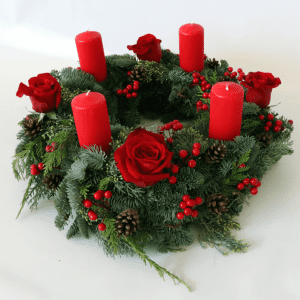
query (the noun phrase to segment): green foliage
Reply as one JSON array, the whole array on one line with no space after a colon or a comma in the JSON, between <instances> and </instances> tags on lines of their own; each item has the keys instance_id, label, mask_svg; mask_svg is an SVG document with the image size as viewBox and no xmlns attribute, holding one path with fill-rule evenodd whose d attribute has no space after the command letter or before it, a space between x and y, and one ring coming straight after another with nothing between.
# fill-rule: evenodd
<instances>
[{"instance_id":1,"label":"green foliage","mask_svg":"<svg viewBox=\"0 0 300 300\"><path fill-rule=\"evenodd\" d=\"M145 61L141 60L138 62L138 66L141 66L145 68L146 78L146 82L148 83L153 80L158 81L162 83L167 80L168 80L168 77L169 69L164 66L163 65L153 61Z\"/></svg>"},{"instance_id":2,"label":"green foliage","mask_svg":"<svg viewBox=\"0 0 300 300\"><path fill-rule=\"evenodd\" d=\"M71 239L72 238L79 232L79 228L77 222L77 217L73 222L73 223L70 227L66 235L67 239Z\"/></svg>"}]
</instances>

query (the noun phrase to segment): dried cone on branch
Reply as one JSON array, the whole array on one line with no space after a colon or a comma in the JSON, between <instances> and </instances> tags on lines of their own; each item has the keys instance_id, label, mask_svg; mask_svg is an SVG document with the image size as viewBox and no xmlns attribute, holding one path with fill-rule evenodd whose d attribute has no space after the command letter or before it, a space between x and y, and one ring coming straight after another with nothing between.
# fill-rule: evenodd
<instances>
[{"instance_id":1,"label":"dried cone on branch","mask_svg":"<svg viewBox=\"0 0 300 300\"><path fill-rule=\"evenodd\" d=\"M62 175L54 173L49 175L48 175L44 178L43 182L47 187L47 189L51 189L56 190L56 189L62 180L63 179Z\"/></svg>"},{"instance_id":2,"label":"dried cone on branch","mask_svg":"<svg viewBox=\"0 0 300 300\"><path fill-rule=\"evenodd\" d=\"M115 231L117 231L117 234L119 238L123 235L126 238L139 228L139 218L138 211L131 209L126 209L116 217L115 226Z\"/></svg>"},{"instance_id":3,"label":"dried cone on branch","mask_svg":"<svg viewBox=\"0 0 300 300\"><path fill-rule=\"evenodd\" d=\"M41 122L42 121L38 122L38 118L33 118L29 117L28 119L25 118L23 122L23 124L25 131L25 135L29 137L29 138L33 138L37 136L41 129Z\"/></svg>"},{"instance_id":4,"label":"dried cone on branch","mask_svg":"<svg viewBox=\"0 0 300 300\"><path fill-rule=\"evenodd\" d=\"M262 141L262 143L264 147L268 147L270 144L270 140L271 142L272 136L267 132L264 133L256 135L256 137L261 143Z\"/></svg>"},{"instance_id":5,"label":"dried cone on branch","mask_svg":"<svg viewBox=\"0 0 300 300\"><path fill-rule=\"evenodd\" d=\"M218 162L224 158L226 154L227 150L224 144L215 144L210 147L209 148L207 153L205 157L205 162L207 163L211 163Z\"/></svg>"},{"instance_id":6,"label":"dried cone on branch","mask_svg":"<svg viewBox=\"0 0 300 300\"><path fill-rule=\"evenodd\" d=\"M218 68L219 62L214 59L216 58L211 59L213 60L209 59L205 62L206 66L212 69L215 69L217 66Z\"/></svg>"},{"instance_id":7,"label":"dried cone on branch","mask_svg":"<svg viewBox=\"0 0 300 300\"><path fill-rule=\"evenodd\" d=\"M137 81L141 82L146 80L146 77L145 68L141 66L137 66L133 69L135 70L132 70L130 76L129 74L129 79L131 82L136 81Z\"/></svg>"},{"instance_id":8,"label":"dried cone on branch","mask_svg":"<svg viewBox=\"0 0 300 300\"><path fill-rule=\"evenodd\" d=\"M220 193L215 193L217 194L212 194L207 196L205 200L205 203L209 210L214 213L220 215L224 212L228 211L228 209L226 207L229 201L227 197Z\"/></svg>"}]
</instances>

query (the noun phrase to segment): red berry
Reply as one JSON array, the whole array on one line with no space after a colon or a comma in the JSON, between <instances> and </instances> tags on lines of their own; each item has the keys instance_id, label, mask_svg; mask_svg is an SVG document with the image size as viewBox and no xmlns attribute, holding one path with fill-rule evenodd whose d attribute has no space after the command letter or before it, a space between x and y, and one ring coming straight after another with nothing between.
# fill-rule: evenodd
<instances>
[{"instance_id":1,"label":"red berry","mask_svg":"<svg viewBox=\"0 0 300 300\"><path fill-rule=\"evenodd\" d=\"M230 75L230 78L235 78L234 74L232 72Z\"/></svg>"},{"instance_id":2,"label":"red berry","mask_svg":"<svg viewBox=\"0 0 300 300\"><path fill-rule=\"evenodd\" d=\"M201 205L203 201L201 197L196 197L195 199L196 205Z\"/></svg>"},{"instance_id":3,"label":"red berry","mask_svg":"<svg viewBox=\"0 0 300 300\"><path fill-rule=\"evenodd\" d=\"M267 126L264 127L265 131L267 131L268 132L270 128Z\"/></svg>"},{"instance_id":4,"label":"red berry","mask_svg":"<svg viewBox=\"0 0 300 300\"><path fill-rule=\"evenodd\" d=\"M194 168L196 165L196 161L195 160L191 160L188 162L188 166L191 168Z\"/></svg>"},{"instance_id":5,"label":"red berry","mask_svg":"<svg viewBox=\"0 0 300 300\"><path fill-rule=\"evenodd\" d=\"M293 124L293 120L288 120L288 121L292 126Z\"/></svg>"},{"instance_id":6,"label":"red berry","mask_svg":"<svg viewBox=\"0 0 300 300\"><path fill-rule=\"evenodd\" d=\"M195 84L199 83L199 79L198 78L194 78L192 82Z\"/></svg>"},{"instance_id":7,"label":"red berry","mask_svg":"<svg viewBox=\"0 0 300 300\"><path fill-rule=\"evenodd\" d=\"M235 78L237 76L237 72L233 72L232 74Z\"/></svg>"},{"instance_id":8,"label":"red berry","mask_svg":"<svg viewBox=\"0 0 300 300\"><path fill-rule=\"evenodd\" d=\"M177 217L180 221L181 220L184 218L184 213L180 212L178 214L177 212Z\"/></svg>"},{"instance_id":9,"label":"red berry","mask_svg":"<svg viewBox=\"0 0 300 300\"><path fill-rule=\"evenodd\" d=\"M171 128L171 124L167 123L169 124L165 124L164 127L165 130L170 130Z\"/></svg>"},{"instance_id":10,"label":"red berry","mask_svg":"<svg viewBox=\"0 0 300 300\"><path fill-rule=\"evenodd\" d=\"M108 192L107 190L104 194L104 197L108 199L112 197L112 192L108 190Z\"/></svg>"},{"instance_id":11,"label":"red berry","mask_svg":"<svg viewBox=\"0 0 300 300\"><path fill-rule=\"evenodd\" d=\"M36 164L32 164L30 167L31 171L33 169L38 169L38 166Z\"/></svg>"},{"instance_id":12,"label":"red berry","mask_svg":"<svg viewBox=\"0 0 300 300\"><path fill-rule=\"evenodd\" d=\"M97 219L97 214L92 210L91 209L88 213L88 215L89 219L93 221Z\"/></svg>"},{"instance_id":13,"label":"red berry","mask_svg":"<svg viewBox=\"0 0 300 300\"><path fill-rule=\"evenodd\" d=\"M243 80L243 76L238 76L237 80L238 78L238 81L242 81Z\"/></svg>"},{"instance_id":14,"label":"red berry","mask_svg":"<svg viewBox=\"0 0 300 300\"><path fill-rule=\"evenodd\" d=\"M205 80L205 76L200 76L200 80L203 81Z\"/></svg>"},{"instance_id":15,"label":"red berry","mask_svg":"<svg viewBox=\"0 0 300 300\"><path fill-rule=\"evenodd\" d=\"M190 196L188 195L183 195L182 198L183 201L188 202L186 201L190 200Z\"/></svg>"},{"instance_id":16,"label":"red berry","mask_svg":"<svg viewBox=\"0 0 300 300\"><path fill-rule=\"evenodd\" d=\"M173 120L173 124L178 124L179 122L179 120Z\"/></svg>"},{"instance_id":17,"label":"red berry","mask_svg":"<svg viewBox=\"0 0 300 300\"><path fill-rule=\"evenodd\" d=\"M205 99L209 98L208 97L208 93L206 92L204 93L203 93L202 97Z\"/></svg>"},{"instance_id":18,"label":"red berry","mask_svg":"<svg viewBox=\"0 0 300 300\"><path fill-rule=\"evenodd\" d=\"M209 93L208 96L209 100L211 97L211 93Z\"/></svg>"},{"instance_id":19,"label":"red berry","mask_svg":"<svg viewBox=\"0 0 300 300\"><path fill-rule=\"evenodd\" d=\"M276 132L279 132L280 131L280 127L278 126L274 126L273 130Z\"/></svg>"},{"instance_id":20,"label":"red berry","mask_svg":"<svg viewBox=\"0 0 300 300\"><path fill-rule=\"evenodd\" d=\"M281 126L281 130L282 132L285 128L286 127Z\"/></svg>"},{"instance_id":21,"label":"red berry","mask_svg":"<svg viewBox=\"0 0 300 300\"><path fill-rule=\"evenodd\" d=\"M237 186L237 189L240 190L244 189L244 184L243 183L239 183Z\"/></svg>"},{"instance_id":22,"label":"red berry","mask_svg":"<svg viewBox=\"0 0 300 300\"><path fill-rule=\"evenodd\" d=\"M203 110L207 110L208 109L208 105L207 104L203 104L201 108Z\"/></svg>"},{"instance_id":23,"label":"red berry","mask_svg":"<svg viewBox=\"0 0 300 300\"><path fill-rule=\"evenodd\" d=\"M183 209L185 209L187 207L187 203L185 202L180 202L179 207Z\"/></svg>"},{"instance_id":24,"label":"red berry","mask_svg":"<svg viewBox=\"0 0 300 300\"><path fill-rule=\"evenodd\" d=\"M282 121L281 120L277 120L275 123L276 125L280 127L282 125Z\"/></svg>"},{"instance_id":25,"label":"red berry","mask_svg":"<svg viewBox=\"0 0 300 300\"><path fill-rule=\"evenodd\" d=\"M53 148L52 147L51 152L53 152L57 149Z\"/></svg>"},{"instance_id":26,"label":"red berry","mask_svg":"<svg viewBox=\"0 0 300 300\"><path fill-rule=\"evenodd\" d=\"M240 69L239 67L237 70L238 73L241 73L242 71L241 67Z\"/></svg>"},{"instance_id":27,"label":"red berry","mask_svg":"<svg viewBox=\"0 0 300 300\"><path fill-rule=\"evenodd\" d=\"M191 199L186 202L187 206L188 206L192 207L196 205L196 201L193 199Z\"/></svg>"},{"instance_id":28,"label":"red berry","mask_svg":"<svg viewBox=\"0 0 300 300\"><path fill-rule=\"evenodd\" d=\"M82 202L85 207L88 208L92 207L93 204L92 201L91 201L88 199L84 199Z\"/></svg>"},{"instance_id":29,"label":"red berry","mask_svg":"<svg viewBox=\"0 0 300 300\"><path fill-rule=\"evenodd\" d=\"M141 83L139 81L135 81L134 80L133 85L139 85Z\"/></svg>"},{"instance_id":30,"label":"red berry","mask_svg":"<svg viewBox=\"0 0 300 300\"><path fill-rule=\"evenodd\" d=\"M196 148L201 149L201 144L199 143L194 143L193 146L193 148Z\"/></svg>"},{"instance_id":31,"label":"red berry","mask_svg":"<svg viewBox=\"0 0 300 300\"><path fill-rule=\"evenodd\" d=\"M202 86L201 89L204 93L206 91L206 87L204 86Z\"/></svg>"},{"instance_id":32,"label":"red berry","mask_svg":"<svg viewBox=\"0 0 300 300\"><path fill-rule=\"evenodd\" d=\"M198 215L198 211L196 210L192 210L191 215L193 217L197 217Z\"/></svg>"},{"instance_id":33,"label":"red berry","mask_svg":"<svg viewBox=\"0 0 300 300\"><path fill-rule=\"evenodd\" d=\"M175 184L177 182L177 178L174 176L170 176L169 179L169 183L171 184Z\"/></svg>"},{"instance_id":34,"label":"red berry","mask_svg":"<svg viewBox=\"0 0 300 300\"><path fill-rule=\"evenodd\" d=\"M188 153L188 151L186 150L180 150L179 152L179 156L182 158L186 158Z\"/></svg>"},{"instance_id":35,"label":"red berry","mask_svg":"<svg viewBox=\"0 0 300 300\"><path fill-rule=\"evenodd\" d=\"M258 191L259 190L255 187L253 187L253 189L252 187L250 191L252 195L256 195Z\"/></svg>"},{"instance_id":36,"label":"red berry","mask_svg":"<svg viewBox=\"0 0 300 300\"><path fill-rule=\"evenodd\" d=\"M172 163L170 162L166 165L166 169L167 167L168 169L172 167Z\"/></svg>"},{"instance_id":37,"label":"red berry","mask_svg":"<svg viewBox=\"0 0 300 300\"><path fill-rule=\"evenodd\" d=\"M126 95L127 99L129 99L133 96L129 93Z\"/></svg>"},{"instance_id":38,"label":"red berry","mask_svg":"<svg viewBox=\"0 0 300 300\"><path fill-rule=\"evenodd\" d=\"M173 138L167 138L167 142L170 144L174 143L173 142Z\"/></svg>"},{"instance_id":39,"label":"red berry","mask_svg":"<svg viewBox=\"0 0 300 300\"><path fill-rule=\"evenodd\" d=\"M172 125L172 129L175 131L176 131L180 130L180 126L181 128L180 123L176 123Z\"/></svg>"},{"instance_id":40,"label":"red berry","mask_svg":"<svg viewBox=\"0 0 300 300\"><path fill-rule=\"evenodd\" d=\"M228 67L228 71L231 72L233 71L233 68L232 67Z\"/></svg>"},{"instance_id":41,"label":"red berry","mask_svg":"<svg viewBox=\"0 0 300 300\"><path fill-rule=\"evenodd\" d=\"M266 122L266 126L271 127L273 126L271 125L273 125L271 121L267 121L269 122Z\"/></svg>"},{"instance_id":42,"label":"red berry","mask_svg":"<svg viewBox=\"0 0 300 300\"><path fill-rule=\"evenodd\" d=\"M179 167L177 165L173 165L171 168L171 172L175 174L179 172Z\"/></svg>"},{"instance_id":43,"label":"red berry","mask_svg":"<svg viewBox=\"0 0 300 300\"><path fill-rule=\"evenodd\" d=\"M123 89L123 94L126 94L124 95L128 94L128 89Z\"/></svg>"},{"instance_id":44,"label":"red berry","mask_svg":"<svg viewBox=\"0 0 300 300\"><path fill-rule=\"evenodd\" d=\"M204 53L204 60L208 58L207 57Z\"/></svg>"},{"instance_id":45,"label":"red berry","mask_svg":"<svg viewBox=\"0 0 300 300\"><path fill-rule=\"evenodd\" d=\"M245 168L246 166L244 163L240 165L239 168Z\"/></svg>"},{"instance_id":46,"label":"red berry","mask_svg":"<svg viewBox=\"0 0 300 300\"><path fill-rule=\"evenodd\" d=\"M192 154L195 156L197 156L201 153L200 152L199 148L195 148L192 150Z\"/></svg>"},{"instance_id":47,"label":"red berry","mask_svg":"<svg viewBox=\"0 0 300 300\"><path fill-rule=\"evenodd\" d=\"M211 88L211 84L208 84L205 86L207 90Z\"/></svg>"},{"instance_id":48,"label":"red berry","mask_svg":"<svg viewBox=\"0 0 300 300\"><path fill-rule=\"evenodd\" d=\"M122 95L123 93L122 89L118 89L117 91L117 95Z\"/></svg>"},{"instance_id":49,"label":"red berry","mask_svg":"<svg viewBox=\"0 0 300 300\"><path fill-rule=\"evenodd\" d=\"M40 170L36 168L32 168L31 171L31 175L35 176L40 174Z\"/></svg>"},{"instance_id":50,"label":"red berry","mask_svg":"<svg viewBox=\"0 0 300 300\"><path fill-rule=\"evenodd\" d=\"M201 82L201 86L204 87L207 85L207 80L206 82L205 80Z\"/></svg>"},{"instance_id":51,"label":"red berry","mask_svg":"<svg viewBox=\"0 0 300 300\"><path fill-rule=\"evenodd\" d=\"M250 179L249 178L245 178L243 181L244 186L245 185L248 185L250 183Z\"/></svg>"},{"instance_id":52,"label":"red berry","mask_svg":"<svg viewBox=\"0 0 300 300\"><path fill-rule=\"evenodd\" d=\"M100 231L104 231L106 229L106 225L104 223L100 223L98 226L98 230Z\"/></svg>"},{"instance_id":53,"label":"red berry","mask_svg":"<svg viewBox=\"0 0 300 300\"><path fill-rule=\"evenodd\" d=\"M268 114L267 118L269 119L267 120L273 120L274 119L274 115L272 114Z\"/></svg>"},{"instance_id":54,"label":"red berry","mask_svg":"<svg viewBox=\"0 0 300 300\"><path fill-rule=\"evenodd\" d=\"M257 180L257 183L255 187L260 187L261 185L261 181Z\"/></svg>"},{"instance_id":55,"label":"red berry","mask_svg":"<svg viewBox=\"0 0 300 300\"><path fill-rule=\"evenodd\" d=\"M201 101L197 101L196 106L196 107L200 108L203 104L203 102Z\"/></svg>"},{"instance_id":56,"label":"red berry","mask_svg":"<svg viewBox=\"0 0 300 300\"><path fill-rule=\"evenodd\" d=\"M137 93L136 92L132 92L131 96L132 94L132 97L136 98L134 97L137 97Z\"/></svg>"},{"instance_id":57,"label":"red berry","mask_svg":"<svg viewBox=\"0 0 300 300\"><path fill-rule=\"evenodd\" d=\"M51 152L52 147L49 145L45 147L45 151L47 152Z\"/></svg>"},{"instance_id":58,"label":"red berry","mask_svg":"<svg viewBox=\"0 0 300 300\"><path fill-rule=\"evenodd\" d=\"M94 193L94 199L96 200L100 200L103 196L104 198L104 191L102 190L98 190L98 191Z\"/></svg>"},{"instance_id":59,"label":"red berry","mask_svg":"<svg viewBox=\"0 0 300 300\"><path fill-rule=\"evenodd\" d=\"M43 170L44 168L44 164L43 163L39 163L37 167L38 167L39 170Z\"/></svg>"},{"instance_id":60,"label":"red berry","mask_svg":"<svg viewBox=\"0 0 300 300\"><path fill-rule=\"evenodd\" d=\"M229 72L224 72L224 76L229 76L230 75Z\"/></svg>"},{"instance_id":61,"label":"red berry","mask_svg":"<svg viewBox=\"0 0 300 300\"><path fill-rule=\"evenodd\" d=\"M199 77L199 73L193 72L192 74L193 78L198 78Z\"/></svg>"},{"instance_id":62,"label":"red berry","mask_svg":"<svg viewBox=\"0 0 300 300\"><path fill-rule=\"evenodd\" d=\"M131 86L130 84L126 86L126 89L128 89L128 91L132 90L132 84Z\"/></svg>"},{"instance_id":63,"label":"red berry","mask_svg":"<svg viewBox=\"0 0 300 300\"><path fill-rule=\"evenodd\" d=\"M257 179L255 178L251 178L250 181L251 185L256 186L257 183Z\"/></svg>"},{"instance_id":64,"label":"red berry","mask_svg":"<svg viewBox=\"0 0 300 300\"><path fill-rule=\"evenodd\" d=\"M128 71L127 74L129 77L131 75L131 71Z\"/></svg>"},{"instance_id":65,"label":"red berry","mask_svg":"<svg viewBox=\"0 0 300 300\"><path fill-rule=\"evenodd\" d=\"M259 119L262 120L264 120L264 115L259 115Z\"/></svg>"},{"instance_id":66,"label":"red berry","mask_svg":"<svg viewBox=\"0 0 300 300\"><path fill-rule=\"evenodd\" d=\"M138 89L139 91L139 86L138 85L134 85L133 88L133 90L137 91Z\"/></svg>"},{"instance_id":67,"label":"red berry","mask_svg":"<svg viewBox=\"0 0 300 300\"><path fill-rule=\"evenodd\" d=\"M185 213L183 214L188 216L191 215L192 211L192 209L187 207L188 208L185 208L183 213Z\"/></svg>"}]
</instances>

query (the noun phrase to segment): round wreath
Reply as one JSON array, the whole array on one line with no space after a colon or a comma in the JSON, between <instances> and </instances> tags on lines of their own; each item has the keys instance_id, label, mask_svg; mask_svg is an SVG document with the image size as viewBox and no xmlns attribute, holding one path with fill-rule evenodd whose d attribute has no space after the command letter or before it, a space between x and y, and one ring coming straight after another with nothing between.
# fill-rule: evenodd
<instances>
[{"instance_id":1,"label":"round wreath","mask_svg":"<svg viewBox=\"0 0 300 300\"><path fill-rule=\"evenodd\" d=\"M223 254L246 251L249 244L236 240L230 229L241 229L236 219L242 209L247 197L257 193L263 176L283 155L292 154L290 138L293 129L292 122L272 111L270 106L264 107L257 102L263 87L274 88L280 84L280 80L269 73L256 72L246 75L239 69L239 78L225 60L218 61L205 58L204 71L189 73L180 68L178 55L164 49L152 60L138 60L129 54L106 56L107 78L102 82L97 82L94 77L78 68L65 68L59 72L55 70L30 78L28 87L21 83L17 93L19 97L29 95L35 110L18 123L22 128L16 137L21 141L16 149L13 164L13 169L17 180L30 178L19 214L26 203L30 204L31 209L37 208L40 198L53 198L57 214L54 224L61 230L68 226L67 239L79 234L86 238L92 233L108 255L132 255L136 253L157 270L160 276L166 274L188 286L185 282L150 259L144 250L147 245L154 244L159 252L184 251L183 247L193 243L192 227L197 231L201 247L214 246ZM107 154L96 145L80 148L70 102L76 96L90 91L101 93L106 97L111 127L111 151ZM245 94L241 132L233 141L216 140L208 137L210 102L209 90L219 81L230 81L242 84ZM147 59L147 53L152 46L159 47L160 41L151 35L146 35L150 41L143 41L146 50L136 46L127 46ZM141 125L141 117L159 120L165 125L148 127ZM252 101L246 100L246 94L251 92Z\"/></svg>"}]
</instances>

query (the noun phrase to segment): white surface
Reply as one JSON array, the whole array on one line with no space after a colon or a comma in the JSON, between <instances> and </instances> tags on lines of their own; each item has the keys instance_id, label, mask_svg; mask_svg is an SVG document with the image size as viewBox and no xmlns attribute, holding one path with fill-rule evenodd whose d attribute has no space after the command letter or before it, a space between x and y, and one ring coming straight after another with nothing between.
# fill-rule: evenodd
<instances>
[{"instance_id":1,"label":"white surface","mask_svg":"<svg viewBox=\"0 0 300 300\"><path fill-rule=\"evenodd\" d=\"M135 1L115 1L110 4L90 1L85 5L80 1L0 1L0 92L2 108L0 112L1 132L1 164L0 179L1 185L0 218L0 300L65 299L225 299L237 300L282 299L295 300L300 298L299 249L300 244L299 145L299 66L299 31L293 30L299 27L299 5L297 1L274 2L268 1L190 1L188 5L182 1L148 1L140 5ZM15 221L27 182L19 182L14 178L11 166L12 158L17 143L16 134L19 130L18 123L32 108L28 97L19 98L15 96L19 84L38 74L69 66L78 67L74 41L72 50L71 42L79 32L89 29L101 32L104 46L111 53L125 53L127 44L134 44L139 36L150 32L162 40L162 46L178 53L178 28L188 22L200 23L205 29L205 53L210 57L227 60L235 70L240 67L246 72L253 71L271 72L282 80L282 85L273 90L271 104L282 103L274 109L282 115L293 120L295 128L293 135L295 154L282 158L263 179L257 195L251 198L249 207L245 206L239 218L242 230L236 233L238 239L242 239L251 244L247 253L224 257L215 249L202 249L196 241L186 252L162 255L149 252L152 259L188 283L194 291L190 294L184 285L175 286L171 278L165 275L165 282L160 278L154 269L144 265L138 257L108 258L95 241L76 238L69 241L65 238L66 231L59 232L54 224L55 210L52 201L42 200L38 210L31 213L27 205L19 218ZM27 28L40 28L34 46L29 43L18 44L18 39L25 36ZM4 27L18 34L17 26L23 26L19 38L3 33ZM45 44L44 32L53 32L52 43ZM41 54L53 53L52 57Z\"/></svg>"}]
</instances>

